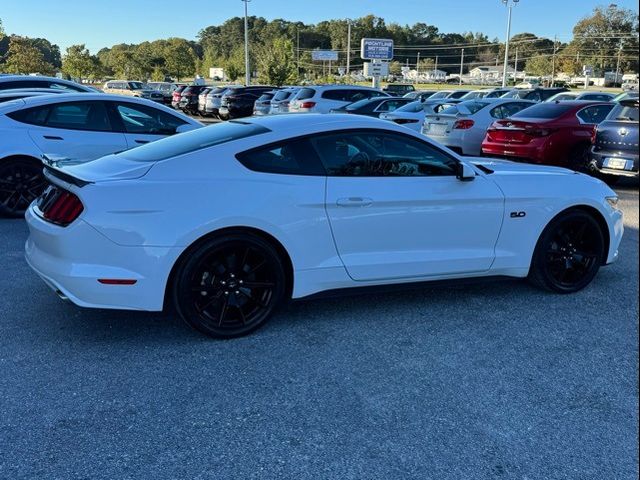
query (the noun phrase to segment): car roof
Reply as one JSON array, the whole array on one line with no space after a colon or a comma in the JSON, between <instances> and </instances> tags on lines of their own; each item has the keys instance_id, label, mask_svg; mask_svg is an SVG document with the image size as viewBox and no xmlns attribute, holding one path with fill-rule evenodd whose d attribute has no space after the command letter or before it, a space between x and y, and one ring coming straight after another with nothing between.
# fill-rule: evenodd
<instances>
[{"instance_id":1,"label":"car roof","mask_svg":"<svg viewBox=\"0 0 640 480\"><path fill-rule=\"evenodd\" d=\"M308 131L320 131L325 128L335 130L342 128L382 128L395 131L406 132L406 128L387 121L372 117L360 115L333 115L309 113L301 114L294 113L269 116L264 116L244 118L240 121L262 126L272 131L287 130L292 129Z\"/></svg>"}]
</instances>

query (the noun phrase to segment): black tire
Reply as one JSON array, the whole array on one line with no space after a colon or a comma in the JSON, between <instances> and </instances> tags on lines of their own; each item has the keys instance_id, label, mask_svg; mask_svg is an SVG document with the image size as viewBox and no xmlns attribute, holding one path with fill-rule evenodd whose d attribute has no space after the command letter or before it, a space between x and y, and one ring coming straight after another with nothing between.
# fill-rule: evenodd
<instances>
[{"instance_id":1,"label":"black tire","mask_svg":"<svg viewBox=\"0 0 640 480\"><path fill-rule=\"evenodd\" d=\"M42 172L43 168L42 164L38 160L27 158L14 158L10 159L0 160L0 215L7 217L18 218L23 217L26 210L32 201L36 198L43 192L46 185L46 181Z\"/></svg>"},{"instance_id":2,"label":"black tire","mask_svg":"<svg viewBox=\"0 0 640 480\"><path fill-rule=\"evenodd\" d=\"M588 285L594 278L603 262L605 253L605 241L603 232L597 220L590 214L581 210L569 210L554 218L541 234L535 249L529 274L529 280L535 285L546 290L562 293L571 293L579 291Z\"/></svg>"},{"instance_id":3,"label":"black tire","mask_svg":"<svg viewBox=\"0 0 640 480\"><path fill-rule=\"evenodd\" d=\"M190 326L207 335L222 339L238 337L249 334L266 323L284 298L286 282L285 271L278 253L271 244L259 237L243 234L232 234L206 240L198 246L185 257L174 276L173 289L173 300L177 311Z\"/></svg>"}]
</instances>

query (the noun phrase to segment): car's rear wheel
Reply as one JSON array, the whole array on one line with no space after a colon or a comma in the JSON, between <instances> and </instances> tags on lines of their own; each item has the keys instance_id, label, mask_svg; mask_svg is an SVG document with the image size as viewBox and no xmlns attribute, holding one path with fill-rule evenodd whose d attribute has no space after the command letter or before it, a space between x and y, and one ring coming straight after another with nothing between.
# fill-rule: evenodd
<instances>
[{"instance_id":1,"label":"car's rear wheel","mask_svg":"<svg viewBox=\"0 0 640 480\"><path fill-rule=\"evenodd\" d=\"M10 159L0 160L0 215L17 218L24 216L25 211L33 200L41 194L46 186L46 182L42 173L42 164L36 160L25 158L16 158Z\"/></svg>"},{"instance_id":2,"label":"car's rear wheel","mask_svg":"<svg viewBox=\"0 0 640 480\"><path fill-rule=\"evenodd\" d=\"M259 237L242 234L234 234L207 240L200 245L186 257L175 275L173 290L175 306L183 319L194 328L208 335L218 338L232 338L248 334L263 325L271 316L284 297L286 280L284 268L277 252L268 242Z\"/></svg>"},{"instance_id":3,"label":"car's rear wheel","mask_svg":"<svg viewBox=\"0 0 640 480\"><path fill-rule=\"evenodd\" d=\"M605 253L605 240L601 227L594 217L587 212L579 210L570 210L560 215L550 222L541 235L535 250L529 275L529 279L536 285L545 289L561 293L572 293L580 290L588 285L596 275L603 261Z\"/></svg>"}]
</instances>

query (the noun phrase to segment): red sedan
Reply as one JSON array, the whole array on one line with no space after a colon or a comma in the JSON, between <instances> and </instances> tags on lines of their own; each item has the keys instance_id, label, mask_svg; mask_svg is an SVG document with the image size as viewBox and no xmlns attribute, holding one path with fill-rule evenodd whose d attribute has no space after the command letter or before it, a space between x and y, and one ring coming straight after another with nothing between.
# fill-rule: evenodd
<instances>
[{"instance_id":1,"label":"red sedan","mask_svg":"<svg viewBox=\"0 0 640 480\"><path fill-rule=\"evenodd\" d=\"M586 167L589 152L597 124L603 121L614 105L613 103L577 101L565 101L561 102L543 102L524 109L509 118L494 122L489 128L482 144L482 154L486 156L497 156L525 162L561 166L579 170Z\"/></svg>"}]
</instances>

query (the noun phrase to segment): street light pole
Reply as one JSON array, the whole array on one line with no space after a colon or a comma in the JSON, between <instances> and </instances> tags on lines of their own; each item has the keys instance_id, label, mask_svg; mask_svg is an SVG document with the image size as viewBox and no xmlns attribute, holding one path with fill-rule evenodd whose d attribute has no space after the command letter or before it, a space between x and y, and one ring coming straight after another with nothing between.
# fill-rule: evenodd
<instances>
[{"instance_id":1,"label":"street light pole","mask_svg":"<svg viewBox=\"0 0 640 480\"><path fill-rule=\"evenodd\" d=\"M502 88L506 87L507 78L508 60L509 44L511 32L511 28L512 10L513 6L519 2L519 0L502 0L502 3L507 6L508 10L507 32L506 34L505 51L504 62L502 84Z\"/></svg>"},{"instance_id":2,"label":"street light pole","mask_svg":"<svg viewBox=\"0 0 640 480\"><path fill-rule=\"evenodd\" d=\"M348 31L347 46L347 50L346 71L346 75L349 76L350 74L350 66L351 44L351 20L348 20Z\"/></svg>"},{"instance_id":3,"label":"street light pole","mask_svg":"<svg viewBox=\"0 0 640 480\"><path fill-rule=\"evenodd\" d=\"M250 73L249 56L248 33L248 3L252 0L240 0L244 2L244 38L245 46L244 44L245 54L245 85L248 86L250 85L250 79L251 75Z\"/></svg>"}]
</instances>

